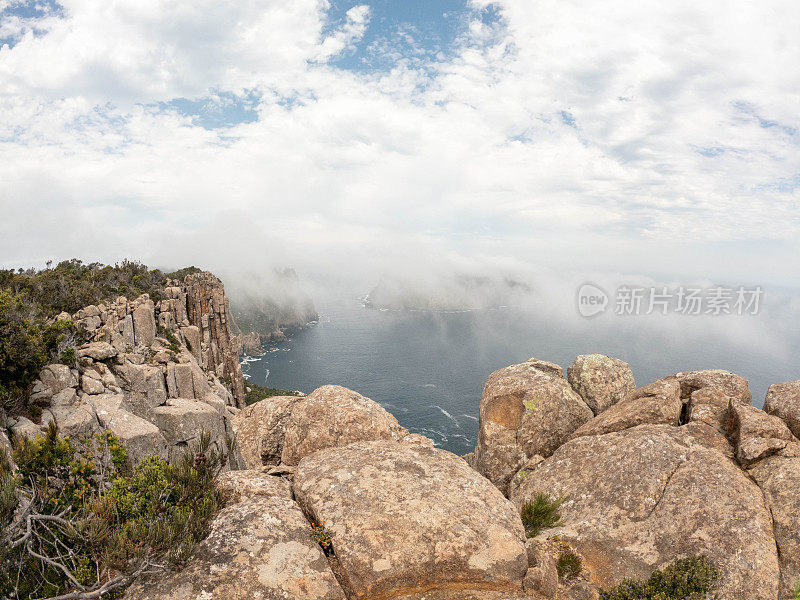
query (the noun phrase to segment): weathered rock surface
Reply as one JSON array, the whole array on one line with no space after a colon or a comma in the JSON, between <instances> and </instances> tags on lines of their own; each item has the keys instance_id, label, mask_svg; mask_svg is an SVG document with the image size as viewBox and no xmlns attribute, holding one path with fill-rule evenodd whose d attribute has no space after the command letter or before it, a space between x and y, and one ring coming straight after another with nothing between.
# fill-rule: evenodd
<instances>
[{"instance_id":1,"label":"weathered rock surface","mask_svg":"<svg viewBox=\"0 0 800 600\"><path fill-rule=\"evenodd\" d=\"M743 466L747 466L786 447L787 443L797 441L794 437L786 424L779 417L768 414L752 406L742 406L734 404L732 400L729 410L729 435L736 446L736 457Z\"/></svg>"},{"instance_id":2,"label":"weathered rock surface","mask_svg":"<svg viewBox=\"0 0 800 600\"><path fill-rule=\"evenodd\" d=\"M68 366L60 364L50 364L45 367L40 374L39 378L45 388L49 389L53 395L67 388L77 388L78 382L74 375Z\"/></svg>"},{"instance_id":3,"label":"weathered rock surface","mask_svg":"<svg viewBox=\"0 0 800 600\"><path fill-rule=\"evenodd\" d=\"M579 355L567 371L567 378L572 387L592 410L595 415L602 412L622 399L636 388L632 371L629 365L621 360L598 354Z\"/></svg>"},{"instance_id":4,"label":"weathered rock surface","mask_svg":"<svg viewBox=\"0 0 800 600\"><path fill-rule=\"evenodd\" d=\"M104 361L116 356L118 352L110 343L102 341L98 342L91 342L83 345L77 352L77 357L87 357L97 361Z\"/></svg>"},{"instance_id":5,"label":"weathered rock surface","mask_svg":"<svg viewBox=\"0 0 800 600\"><path fill-rule=\"evenodd\" d=\"M344 600L345 596L335 578L321 549L310 537L311 528L298 506L291 499L280 496L256 496L226 507L213 522L209 536L200 543L194 556L183 571L138 582L126 591L125 598L131 600L254 600Z\"/></svg>"},{"instance_id":6,"label":"weathered rock surface","mask_svg":"<svg viewBox=\"0 0 800 600\"><path fill-rule=\"evenodd\" d=\"M303 397L286 396L267 398L243 409L236 414L232 424L236 437L237 444L246 469L254 469L264 465L279 465L281 458L287 424L293 408Z\"/></svg>"},{"instance_id":7,"label":"weathered rock surface","mask_svg":"<svg viewBox=\"0 0 800 600\"><path fill-rule=\"evenodd\" d=\"M90 398L89 403L94 408L98 420L103 429L110 431L117 436L126 449L129 466L134 466L142 459L150 455L157 455L167 459L167 442L156 425L121 408L125 398L121 395L105 395Z\"/></svg>"},{"instance_id":8,"label":"weathered rock surface","mask_svg":"<svg viewBox=\"0 0 800 600\"><path fill-rule=\"evenodd\" d=\"M458 591L467 597L467 590L487 590L521 592L521 580L528 568L522 525L517 512L495 487L468 466L461 458L442 450L390 441L373 441L322 450L303 459L298 466L294 481L294 492L302 508L318 522L324 521L332 533L334 550L350 586L358 598L393 598L437 590Z\"/></svg>"},{"instance_id":9,"label":"weathered rock surface","mask_svg":"<svg viewBox=\"0 0 800 600\"><path fill-rule=\"evenodd\" d=\"M529 568L523 580L523 587L526 592L539 594L547 598L555 597L559 582L556 559L547 547L547 543L539 540L530 539L525 542Z\"/></svg>"},{"instance_id":10,"label":"weathered rock surface","mask_svg":"<svg viewBox=\"0 0 800 600\"><path fill-rule=\"evenodd\" d=\"M126 403L132 412L144 418L152 419L153 415L153 409L165 403L167 398L164 376L160 367L142 364L133 364L127 361L122 364L113 366L113 370L120 387L125 395Z\"/></svg>"},{"instance_id":11,"label":"weathered rock surface","mask_svg":"<svg viewBox=\"0 0 800 600\"><path fill-rule=\"evenodd\" d=\"M326 448L345 445L359 441L395 439L399 440L408 435L408 431L400 426L396 418L372 400L341 386L327 385L316 389L301 401L294 404L287 423L281 457L281 463L288 465L297 465L304 457Z\"/></svg>"},{"instance_id":12,"label":"weathered rock surface","mask_svg":"<svg viewBox=\"0 0 800 600\"><path fill-rule=\"evenodd\" d=\"M259 496L278 496L292 499L291 483L284 478L271 475L260 469L252 470L238 470L230 471L220 474L218 482L219 489L226 504L242 501L244 499Z\"/></svg>"},{"instance_id":13,"label":"weathered rock surface","mask_svg":"<svg viewBox=\"0 0 800 600\"><path fill-rule=\"evenodd\" d=\"M563 378L558 376L557 365L533 360L504 368L492 373L485 384L479 410L479 437L475 452L474 463L476 469L504 491L513 475L527 460L535 455L548 456L577 429L593 417L593 412Z\"/></svg>"},{"instance_id":14,"label":"weathered rock surface","mask_svg":"<svg viewBox=\"0 0 800 600\"><path fill-rule=\"evenodd\" d=\"M679 381L674 376L659 380L642 388L635 390L623 399L575 431L572 438L585 436L596 435L620 431L644 424L661 424L679 426L684 404L681 398L681 389Z\"/></svg>"},{"instance_id":15,"label":"weathered rock surface","mask_svg":"<svg viewBox=\"0 0 800 600\"><path fill-rule=\"evenodd\" d=\"M95 412L91 405L87 404L83 404L75 407L67 406L54 406L42 412L42 422L45 426L51 416L55 422L61 435L73 437L79 436L88 437L99 431L99 424L96 418Z\"/></svg>"},{"instance_id":16,"label":"weathered rock surface","mask_svg":"<svg viewBox=\"0 0 800 600\"><path fill-rule=\"evenodd\" d=\"M800 380L796 381L781 383L772 385L768 390L764 406L764 411L780 418L785 422L796 437L800 438Z\"/></svg>"},{"instance_id":17,"label":"weathered rock surface","mask_svg":"<svg viewBox=\"0 0 800 600\"><path fill-rule=\"evenodd\" d=\"M185 278L188 325L198 326L201 336L201 366L207 371L214 371L218 377L231 381L233 396L238 407L243 408L245 404L245 393L238 355L233 345L229 323L230 319L229 303L221 281L210 273L203 272L189 275Z\"/></svg>"},{"instance_id":18,"label":"weathered rock surface","mask_svg":"<svg viewBox=\"0 0 800 600\"><path fill-rule=\"evenodd\" d=\"M781 572L780 585L780 600L793 600L795 587L800 580L800 493L800 457L791 458L771 457L758 463L749 472L761 488L772 514L775 540L778 546Z\"/></svg>"},{"instance_id":19,"label":"weathered rock surface","mask_svg":"<svg viewBox=\"0 0 800 600\"><path fill-rule=\"evenodd\" d=\"M627 577L641 579L680 556L704 554L720 569L719 595L722 600L774 600L778 592L778 559L772 534L772 522L759 488L732 462L720 453L700 445L683 428L664 425L642 425L627 430L595 436L582 436L571 440L531 471L515 478L510 496L518 507L541 491L553 497L566 496L561 512L565 526L549 531L559 535L582 554L593 583L608 587Z\"/></svg>"},{"instance_id":20,"label":"weathered rock surface","mask_svg":"<svg viewBox=\"0 0 800 600\"><path fill-rule=\"evenodd\" d=\"M181 452L183 448L197 444L202 433L209 433L211 441L216 443L218 452L225 452L226 448L225 438L226 432L224 423L218 411L206 403L189 399L178 398L167 400L167 404L153 408L153 419L170 446L177 446Z\"/></svg>"},{"instance_id":21,"label":"weathered rock surface","mask_svg":"<svg viewBox=\"0 0 800 600\"><path fill-rule=\"evenodd\" d=\"M685 421L700 421L714 427L722 433L726 433L729 405L750 406L752 402L752 397L747 380L733 373L722 370L705 370L680 373L674 375L681 385L681 398L686 406L684 416Z\"/></svg>"}]
</instances>

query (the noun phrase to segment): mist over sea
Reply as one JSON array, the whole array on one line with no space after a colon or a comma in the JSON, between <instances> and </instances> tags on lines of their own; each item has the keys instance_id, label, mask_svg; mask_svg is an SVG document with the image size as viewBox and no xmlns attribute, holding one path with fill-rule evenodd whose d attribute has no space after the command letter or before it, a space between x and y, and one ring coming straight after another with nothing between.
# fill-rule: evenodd
<instances>
[{"instance_id":1,"label":"mist over sea","mask_svg":"<svg viewBox=\"0 0 800 600\"><path fill-rule=\"evenodd\" d=\"M510 308L462 312L420 312L367 309L355 294L342 294L315 299L321 320L287 342L272 344L265 356L245 358L242 371L252 382L270 387L300 390L307 393L324 384L344 385L378 402L413 433L421 433L433 439L436 445L461 455L473 450L477 439L479 402L485 380L493 370L534 357L556 362L566 369L578 354L600 353L619 358L631 364L638 387L679 371L717 368L732 371L749 380L755 406L762 406L769 384L800 378L800 336L794 323L777 333L771 329L769 336L780 335L780 343L761 344L751 332L724 336L725 322L684 318L671 327L650 327L646 319L622 321L610 316L607 322L583 319L557 319L535 311ZM740 322L729 316L731 329Z\"/></svg>"}]
</instances>

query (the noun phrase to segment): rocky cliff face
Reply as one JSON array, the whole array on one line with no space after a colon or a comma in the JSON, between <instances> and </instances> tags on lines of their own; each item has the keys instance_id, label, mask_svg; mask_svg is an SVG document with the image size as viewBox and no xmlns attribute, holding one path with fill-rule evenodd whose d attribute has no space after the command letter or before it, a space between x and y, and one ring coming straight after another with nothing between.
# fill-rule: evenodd
<instances>
[{"instance_id":1,"label":"rocky cliff face","mask_svg":"<svg viewBox=\"0 0 800 600\"><path fill-rule=\"evenodd\" d=\"M200 329L202 340L201 364L206 370L215 372L217 376L228 381L237 406L244 407L245 397L242 374L237 352L232 343L231 337L229 304L221 281L207 272L187 276L185 281L187 313L189 322Z\"/></svg>"},{"instance_id":2,"label":"rocky cliff face","mask_svg":"<svg viewBox=\"0 0 800 600\"><path fill-rule=\"evenodd\" d=\"M600 590L628 578L641 579L683 557L702 555L719 571L715 595L721 600L791 600L800 575L800 503L800 442L792 431L798 421L797 382L771 387L767 413L752 406L747 380L720 370L678 373L637 389L630 368L621 361L597 355L580 356L569 369L537 359L502 369L489 376L479 406L480 436L475 453L462 458L435 447L428 438L410 433L376 402L344 387L324 386L304 397L271 397L239 411L234 394L219 379L226 376L225 301L214 281L205 276L170 291L170 298L155 306L146 297L82 311L76 318L86 335L78 369L52 365L43 371L33 396L65 431L84 432L98 426L115 430L140 456L154 452L168 455L191 443L201 429L237 438L232 471L222 474L221 489L227 503L184 571L142 579L126 592L126 599L253 598L379 600L597 600ZM541 494L563 499L560 523L526 540L521 507ZM581 558L583 570L579 576L558 575L557 558L567 551ZM11 429L14 436L36 433L41 426L19 419Z\"/></svg>"},{"instance_id":3,"label":"rocky cliff face","mask_svg":"<svg viewBox=\"0 0 800 600\"><path fill-rule=\"evenodd\" d=\"M73 315L63 313L57 318L73 320L84 342L77 350L77 362L73 367L54 363L43 369L31 395L31 403L41 408L41 422L37 424L23 417L12 418L9 422L11 437L29 437L41 432L52 420L63 435L89 436L99 431L110 430L126 444L131 463L151 453L171 458L197 441L202 432L208 432L221 452L228 452L228 439L233 440L232 418L244 403L243 383L238 358L231 346L227 302L222 283L208 272L188 276L184 282L173 281L165 288L166 298L155 304L147 295L131 300L121 296L111 303L85 307Z\"/></svg>"}]
</instances>

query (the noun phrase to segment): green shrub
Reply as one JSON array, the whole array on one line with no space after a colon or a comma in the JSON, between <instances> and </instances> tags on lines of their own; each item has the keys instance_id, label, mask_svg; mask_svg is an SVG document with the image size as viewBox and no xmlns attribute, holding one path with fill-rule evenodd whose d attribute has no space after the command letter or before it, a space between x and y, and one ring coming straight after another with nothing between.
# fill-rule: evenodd
<instances>
[{"instance_id":1,"label":"green shrub","mask_svg":"<svg viewBox=\"0 0 800 600\"><path fill-rule=\"evenodd\" d=\"M569 549L565 549L561 551L557 560L557 570L559 578L563 581L569 581L579 576L582 571L582 562L580 557Z\"/></svg>"},{"instance_id":2,"label":"green shrub","mask_svg":"<svg viewBox=\"0 0 800 600\"><path fill-rule=\"evenodd\" d=\"M245 383L246 393L246 404L250 405L269 397L282 396L296 396L303 395L296 391L284 390L274 388L270 388L257 385L246 381Z\"/></svg>"},{"instance_id":3,"label":"green shrub","mask_svg":"<svg viewBox=\"0 0 800 600\"><path fill-rule=\"evenodd\" d=\"M0 455L0 597L27 600L78 592L94 598L102 591L105 597L122 589L141 573L182 565L198 541L207 535L208 526L221 505L215 481L225 459L210 447L210 436L202 435L199 446L172 465L158 457L146 458L130 470L126 465L127 451L110 432L85 439L60 438L52 425L44 436L24 441L14 449L14 459L19 468L16 474L12 474L6 457Z\"/></svg>"},{"instance_id":4,"label":"green shrub","mask_svg":"<svg viewBox=\"0 0 800 600\"><path fill-rule=\"evenodd\" d=\"M161 325L157 325L157 332L159 336L165 338L169 344L169 349L172 353L176 355L180 353L180 341L174 333L168 329Z\"/></svg>"},{"instance_id":5,"label":"green shrub","mask_svg":"<svg viewBox=\"0 0 800 600\"><path fill-rule=\"evenodd\" d=\"M565 499L561 498L553 500L550 496L538 491L536 496L532 502L527 502L522 506L521 517L525 529L526 537L531 538L540 534L543 530L561 525L561 516L558 509Z\"/></svg>"},{"instance_id":6,"label":"green shrub","mask_svg":"<svg viewBox=\"0 0 800 600\"><path fill-rule=\"evenodd\" d=\"M332 551L332 536L330 530L327 529L324 522L320 523L321 524L312 523L312 530L311 537L313 541L320 545L326 555L330 554Z\"/></svg>"},{"instance_id":7,"label":"green shrub","mask_svg":"<svg viewBox=\"0 0 800 600\"><path fill-rule=\"evenodd\" d=\"M677 560L663 570L655 570L647 580L640 582L630 579L626 579L616 586L608 590L600 590L600 600L702 600L712 590L718 578L718 571L705 557L696 556Z\"/></svg>"},{"instance_id":8,"label":"green shrub","mask_svg":"<svg viewBox=\"0 0 800 600\"><path fill-rule=\"evenodd\" d=\"M799 581L796 585L794 595L794 600L800 600L800 583Z\"/></svg>"}]
</instances>

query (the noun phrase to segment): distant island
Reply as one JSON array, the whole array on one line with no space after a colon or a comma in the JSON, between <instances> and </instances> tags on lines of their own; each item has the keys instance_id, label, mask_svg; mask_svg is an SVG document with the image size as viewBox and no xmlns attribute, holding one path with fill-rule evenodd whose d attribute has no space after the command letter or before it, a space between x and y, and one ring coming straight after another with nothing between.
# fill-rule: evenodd
<instances>
[{"instance_id":1,"label":"distant island","mask_svg":"<svg viewBox=\"0 0 800 600\"><path fill-rule=\"evenodd\" d=\"M383 277L364 299L364 306L371 309L437 311L439 312L476 310L500 308L515 304L520 298L531 292L531 287L527 284L508 277L483 276L456 274L433 280L425 280L396 277Z\"/></svg>"}]
</instances>

